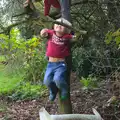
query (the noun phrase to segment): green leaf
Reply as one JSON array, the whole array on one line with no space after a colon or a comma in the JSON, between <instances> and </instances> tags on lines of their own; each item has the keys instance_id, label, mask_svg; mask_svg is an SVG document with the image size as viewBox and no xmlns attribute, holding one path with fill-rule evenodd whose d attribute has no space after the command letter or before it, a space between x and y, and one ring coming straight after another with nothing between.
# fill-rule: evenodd
<instances>
[{"instance_id":1,"label":"green leaf","mask_svg":"<svg viewBox=\"0 0 120 120\"><path fill-rule=\"evenodd\" d=\"M8 35L2 34L0 34L0 39L4 39L5 40L9 38Z\"/></svg>"},{"instance_id":2,"label":"green leaf","mask_svg":"<svg viewBox=\"0 0 120 120\"><path fill-rule=\"evenodd\" d=\"M119 45L120 43L120 36L119 36L115 38L116 44Z\"/></svg>"},{"instance_id":3,"label":"green leaf","mask_svg":"<svg viewBox=\"0 0 120 120\"><path fill-rule=\"evenodd\" d=\"M105 40L106 44L110 44L110 43L112 40L112 32L108 32L106 35Z\"/></svg>"}]
</instances>

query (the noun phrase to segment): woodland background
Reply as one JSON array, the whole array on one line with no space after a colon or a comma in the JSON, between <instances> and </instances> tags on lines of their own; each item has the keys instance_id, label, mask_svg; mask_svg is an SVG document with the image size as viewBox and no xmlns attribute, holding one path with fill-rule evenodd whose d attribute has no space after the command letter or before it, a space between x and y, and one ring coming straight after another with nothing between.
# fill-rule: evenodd
<instances>
[{"instance_id":1,"label":"woodland background","mask_svg":"<svg viewBox=\"0 0 120 120\"><path fill-rule=\"evenodd\" d=\"M74 28L78 30L84 30L88 33L84 35L80 35L76 42L72 46L72 63L71 86L71 94L72 108L73 113L91 113L91 108L94 107L101 113L102 117L106 120L120 120L120 0L72 0L71 3L71 9L72 23ZM29 119L34 120L38 119L38 110L41 106L45 106L48 96L48 92L46 88L42 83L43 78L47 61L45 57L45 46L46 40L39 37L39 33L42 28L52 26L52 22L45 18L43 14L43 1L36 2L35 5L40 14L40 18L36 20L29 17L28 15L24 14L20 14L24 12L23 5L24 1L20 0L1 0L0 3L0 97L0 116L3 120L16 119L25 120ZM56 99L56 104L47 103L46 109L53 114L56 114L58 103ZM23 106L27 104L27 107Z\"/></svg>"}]
</instances>

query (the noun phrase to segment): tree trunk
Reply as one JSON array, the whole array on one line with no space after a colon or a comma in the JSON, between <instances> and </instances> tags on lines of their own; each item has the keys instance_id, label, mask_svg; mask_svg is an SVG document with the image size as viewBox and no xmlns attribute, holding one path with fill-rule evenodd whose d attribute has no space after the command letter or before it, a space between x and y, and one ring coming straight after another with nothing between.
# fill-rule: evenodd
<instances>
[{"instance_id":1,"label":"tree trunk","mask_svg":"<svg viewBox=\"0 0 120 120\"><path fill-rule=\"evenodd\" d=\"M71 55L66 58L67 70L67 82L69 86L69 92L68 99L64 101L61 101L59 98L59 108L58 108L60 113L71 114L72 112L72 107L70 97L70 76L71 72L72 60L72 55ZM53 24L51 24L51 22L44 22L40 21L39 20L40 24L44 24L42 25L47 28L51 28ZM41 18L46 21L49 20L47 21L51 20L51 21L54 19L50 17L46 18L48 17L46 17L42 14L41 13ZM70 5L71 4L71 0L69 0ZM71 21L71 17L70 20L67 21ZM59 95L60 97L60 93L59 91Z\"/></svg>"},{"instance_id":2,"label":"tree trunk","mask_svg":"<svg viewBox=\"0 0 120 120\"><path fill-rule=\"evenodd\" d=\"M70 99L70 74L71 74L71 66L72 66L72 55L70 55L69 57L66 58L66 64L67 64L67 82L69 86L69 95L68 95L68 99L64 101L62 101L59 99L59 112L64 114L71 114L72 113L72 105L71 105L71 99ZM59 92L59 96L60 96L60 92ZM60 97L59 98L60 98Z\"/></svg>"},{"instance_id":3,"label":"tree trunk","mask_svg":"<svg viewBox=\"0 0 120 120\"><path fill-rule=\"evenodd\" d=\"M72 108L70 96L70 78L72 63L72 55L71 55L66 58L67 70L67 79L66 79L69 86L69 88L68 99L63 101L62 101L59 99L59 112L65 114L71 114L72 112ZM68 20L67 18L67 20L71 22L71 17L70 15ZM71 5L71 0L69 0L69 5ZM60 99L60 91L59 93L59 97ZM70 47L71 49L71 46Z\"/></svg>"}]
</instances>

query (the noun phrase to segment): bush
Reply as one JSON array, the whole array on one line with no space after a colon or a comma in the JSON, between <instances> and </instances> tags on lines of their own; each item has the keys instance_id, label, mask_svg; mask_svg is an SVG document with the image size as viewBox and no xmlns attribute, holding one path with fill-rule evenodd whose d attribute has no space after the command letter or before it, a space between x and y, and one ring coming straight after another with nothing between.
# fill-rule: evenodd
<instances>
[{"instance_id":1,"label":"bush","mask_svg":"<svg viewBox=\"0 0 120 120\"><path fill-rule=\"evenodd\" d=\"M98 76L103 76L103 77L109 74L113 71L118 69L120 65L119 51L116 46L110 45L108 47L104 41L100 41L90 38L92 39L88 40L87 45L79 47L74 47L72 51L73 55L73 69L79 76L79 77L83 76L84 77L88 77L89 75Z\"/></svg>"},{"instance_id":2,"label":"bush","mask_svg":"<svg viewBox=\"0 0 120 120\"><path fill-rule=\"evenodd\" d=\"M37 47L33 52L32 54L34 55L32 55L27 57L27 60L25 64L24 62L25 66L25 73L24 80L31 81L33 83L37 83L43 80L45 70L47 62L47 59L45 57L45 48L43 43L41 43L38 49Z\"/></svg>"},{"instance_id":3,"label":"bush","mask_svg":"<svg viewBox=\"0 0 120 120\"><path fill-rule=\"evenodd\" d=\"M82 77L80 81L82 85L84 90L88 89L92 89L97 87L98 85L97 86L98 81L96 77L93 77L89 75L87 78Z\"/></svg>"},{"instance_id":4,"label":"bush","mask_svg":"<svg viewBox=\"0 0 120 120\"><path fill-rule=\"evenodd\" d=\"M1 37L2 42L0 46L0 47L8 53L6 56L7 56L6 60L8 63L6 67L6 73L12 74L16 73L18 74L25 73L24 76L24 80L30 81L35 83L36 82L43 80L43 77L47 61L46 62L45 55L45 49L43 41L41 42L39 37L34 36L30 39L25 39L21 37L20 32L17 28L15 28L10 31L10 38L9 36L4 34L0 34L0 39Z\"/></svg>"},{"instance_id":5,"label":"bush","mask_svg":"<svg viewBox=\"0 0 120 120\"><path fill-rule=\"evenodd\" d=\"M74 70L77 74L77 75L81 76L86 77L89 75L90 71L89 70L91 69L92 65L87 58L85 54L86 51L85 48L81 47L80 48L76 47L78 48L74 48L73 53L73 59L72 57L73 67L72 66L73 72Z\"/></svg>"},{"instance_id":6,"label":"bush","mask_svg":"<svg viewBox=\"0 0 120 120\"><path fill-rule=\"evenodd\" d=\"M40 86L40 81L42 81L47 61L45 57L45 49L43 41L41 42L39 37L34 36L30 39L25 39L21 36L20 31L16 28L15 28L10 31L10 35L0 34L0 38L2 41L0 45L1 49L6 52L6 60L8 63L5 68L5 73L6 71L7 75L12 75L17 73L17 75L19 74L21 75L22 73L23 77L21 79L22 82L16 86L14 90L13 89L8 93L13 100L22 99L32 99L40 97L44 92L45 88L41 85ZM35 85L38 84L39 82L39 85ZM17 77L16 78L17 80Z\"/></svg>"},{"instance_id":7,"label":"bush","mask_svg":"<svg viewBox=\"0 0 120 120\"><path fill-rule=\"evenodd\" d=\"M46 91L47 90L45 86L39 85L33 85L29 83L31 82L25 82L23 81L19 83L14 90L12 94L12 95L9 96L10 99L15 100L27 100L38 99L43 95L45 95Z\"/></svg>"}]
</instances>

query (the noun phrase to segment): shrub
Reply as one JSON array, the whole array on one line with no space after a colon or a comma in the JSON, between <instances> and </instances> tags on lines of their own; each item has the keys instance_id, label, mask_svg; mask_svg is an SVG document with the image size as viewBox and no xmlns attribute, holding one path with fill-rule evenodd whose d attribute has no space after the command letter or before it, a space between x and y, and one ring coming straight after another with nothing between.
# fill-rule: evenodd
<instances>
[{"instance_id":1,"label":"shrub","mask_svg":"<svg viewBox=\"0 0 120 120\"><path fill-rule=\"evenodd\" d=\"M98 82L96 77L93 77L89 75L87 78L82 77L80 81L83 87L83 89L92 89L97 87L98 86L97 83Z\"/></svg>"},{"instance_id":2,"label":"shrub","mask_svg":"<svg viewBox=\"0 0 120 120\"><path fill-rule=\"evenodd\" d=\"M10 99L15 100L28 100L37 99L41 97L43 95L45 95L46 91L47 90L45 86L39 85L33 85L29 83L31 82L25 82L23 81L19 83L14 90L12 94L12 95L9 96Z\"/></svg>"},{"instance_id":3,"label":"shrub","mask_svg":"<svg viewBox=\"0 0 120 120\"><path fill-rule=\"evenodd\" d=\"M72 50L73 56L73 70L77 72L77 76L78 74L80 78L81 76L85 77L88 77L90 75L97 76L101 76L103 77L109 74L113 71L119 68L120 64L119 51L117 47L112 45L107 46L105 42L103 41L97 40L92 38L91 37L89 41L88 39L87 45L86 45L79 47L78 46L73 48Z\"/></svg>"}]
</instances>

